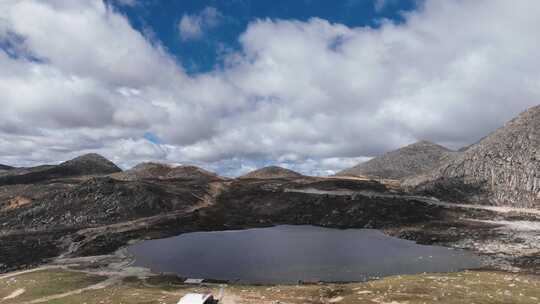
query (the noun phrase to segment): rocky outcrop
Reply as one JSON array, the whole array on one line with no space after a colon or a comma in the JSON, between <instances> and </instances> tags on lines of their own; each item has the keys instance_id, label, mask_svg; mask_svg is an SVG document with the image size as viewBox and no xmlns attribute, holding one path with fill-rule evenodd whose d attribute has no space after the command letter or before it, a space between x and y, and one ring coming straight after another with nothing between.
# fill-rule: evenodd
<instances>
[{"instance_id":1,"label":"rocky outcrop","mask_svg":"<svg viewBox=\"0 0 540 304\"><path fill-rule=\"evenodd\" d=\"M116 165L102 156L97 154L87 154L54 166L41 166L33 168L28 168L12 170L8 171L8 174L2 175L0 177L0 185L30 184L58 178L75 177L89 175L99 175L110 174L122 171Z\"/></svg>"},{"instance_id":2,"label":"rocky outcrop","mask_svg":"<svg viewBox=\"0 0 540 304\"><path fill-rule=\"evenodd\" d=\"M457 157L445 162L428 173L408 179L403 184L419 193L437 196L437 197L459 199L466 202L472 202L519 207L540 207L540 105L528 110L476 144L470 147Z\"/></svg>"},{"instance_id":3,"label":"rocky outcrop","mask_svg":"<svg viewBox=\"0 0 540 304\"><path fill-rule=\"evenodd\" d=\"M303 177L303 175L295 171L277 166L270 166L261 168L239 177L241 179L247 179L251 178L256 179L261 179L284 178L299 178Z\"/></svg>"},{"instance_id":4,"label":"rocky outcrop","mask_svg":"<svg viewBox=\"0 0 540 304\"><path fill-rule=\"evenodd\" d=\"M442 146L426 141L421 141L374 158L349 169L344 170L338 173L337 176L361 176L370 178L391 179L401 179L410 176L416 175L429 170L440 164L441 162L455 157L458 153L450 150Z\"/></svg>"},{"instance_id":5,"label":"rocky outcrop","mask_svg":"<svg viewBox=\"0 0 540 304\"><path fill-rule=\"evenodd\" d=\"M129 180L129 181L145 179L221 179L218 175L214 173L195 166L183 165L177 166L166 164L148 162L150 163L142 163L129 170L113 175L114 178L122 180Z\"/></svg>"}]
</instances>

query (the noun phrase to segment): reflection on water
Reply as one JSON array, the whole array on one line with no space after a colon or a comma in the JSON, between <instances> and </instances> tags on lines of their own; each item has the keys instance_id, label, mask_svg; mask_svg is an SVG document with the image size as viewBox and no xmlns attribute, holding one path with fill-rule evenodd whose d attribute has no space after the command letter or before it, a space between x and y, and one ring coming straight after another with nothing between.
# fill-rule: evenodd
<instances>
[{"instance_id":1,"label":"reflection on water","mask_svg":"<svg viewBox=\"0 0 540 304\"><path fill-rule=\"evenodd\" d=\"M295 283L299 281L311 282L315 281L336 282L362 281L371 278L391 275L430 272L450 272L480 266L480 260L470 253L436 246L424 246L407 241L387 236L377 230L365 229L349 229L345 230L331 229L312 226L293 226L285 225L266 228L219 232L200 232L183 234L179 236L165 239L146 241L129 247L129 251L136 259L135 265L148 267L158 272L174 272L183 277L215 279L255 283Z\"/></svg>"}]
</instances>

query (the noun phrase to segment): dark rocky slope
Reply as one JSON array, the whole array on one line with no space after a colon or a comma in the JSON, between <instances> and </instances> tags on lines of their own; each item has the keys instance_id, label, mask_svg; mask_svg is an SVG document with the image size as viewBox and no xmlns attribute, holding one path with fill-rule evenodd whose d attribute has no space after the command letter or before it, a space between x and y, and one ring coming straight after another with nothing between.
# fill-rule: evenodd
<instances>
[{"instance_id":1,"label":"dark rocky slope","mask_svg":"<svg viewBox=\"0 0 540 304\"><path fill-rule=\"evenodd\" d=\"M56 178L32 184L0 185L0 265L0 272L40 263L45 259L66 253L71 256L90 255L109 253L135 239L164 237L190 231L237 229L278 224L310 224L334 227L398 227L447 217L444 209L421 202L399 197L387 197L375 198L368 195L357 195L351 196L302 193L302 189L357 191L399 194L376 182L305 177L299 178L255 178L234 180L189 178L120 180L107 175L99 177L71 178Z\"/></svg>"},{"instance_id":2,"label":"dark rocky slope","mask_svg":"<svg viewBox=\"0 0 540 304\"><path fill-rule=\"evenodd\" d=\"M195 210L209 205L210 192L214 191L212 181L198 178L169 179L165 180L154 179L127 181L118 180L107 175L89 176L47 179L40 182L0 186L0 272L29 267L42 263L45 259L55 257L69 250L75 242L83 240L76 233L88 229L104 229L100 234L114 233L124 236L129 240L130 234L122 232L112 226L119 224L124 225L128 231L138 228L142 229L135 237L144 237L151 236L152 218L180 218L184 215L193 215ZM101 253L109 252L99 245L101 236L91 242L86 250ZM124 244L111 241L104 241L106 248L113 250ZM168 231L178 231L173 227L160 227L156 229L161 233ZM140 220L142 228L131 223ZM179 223L178 228L190 223Z\"/></svg>"},{"instance_id":3,"label":"dark rocky slope","mask_svg":"<svg viewBox=\"0 0 540 304\"><path fill-rule=\"evenodd\" d=\"M421 141L411 145L392 151L351 168L339 172L336 176L360 176L372 178L393 179L401 179L405 177L419 174L435 167L443 161L454 157L457 153L450 150L442 146L426 141Z\"/></svg>"},{"instance_id":4,"label":"dark rocky slope","mask_svg":"<svg viewBox=\"0 0 540 304\"><path fill-rule=\"evenodd\" d=\"M2 170L6 171L16 169L13 167L9 166L0 164L0 170Z\"/></svg>"},{"instance_id":5,"label":"dark rocky slope","mask_svg":"<svg viewBox=\"0 0 540 304\"><path fill-rule=\"evenodd\" d=\"M30 184L59 178L74 177L88 175L100 175L109 174L122 171L115 164L103 157L97 154L87 154L54 166L43 166L32 168L27 168L19 170L10 170L7 174L0 176L0 185Z\"/></svg>"},{"instance_id":6,"label":"dark rocky slope","mask_svg":"<svg viewBox=\"0 0 540 304\"><path fill-rule=\"evenodd\" d=\"M438 167L425 174L411 178L405 181L404 185L419 193L455 201L473 202L518 207L525 207L540 208L540 105L528 110L476 144L470 147L461 154L454 158L445 162Z\"/></svg>"},{"instance_id":7,"label":"dark rocky slope","mask_svg":"<svg viewBox=\"0 0 540 304\"><path fill-rule=\"evenodd\" d=\"M380 198L361 195L351 196L336 195L330 194L324 195L291 191L302 189L368 191L383 193L389 193L383 185L369 181L325 181L313 180L300 182L291 180L275 179L268 179L263 182L252 180L238 180L232 183L217 199L217 204L206 212L211 212L211 216L222 222L225 227L234 227L251 226L259 224L271 225L280 224L303 224L342 228L374 228L399 227L405 223L410 224L426 221L433 218L443 218L443 208L434 208L422 202L400 198Z\"/></svg>"},{"instance_id":8,"label":"dark rocky slope","mask_svg":"<svg viewBox=\"0 0 540 304\"><path fill-rule=\"evenodd\" d=\"M252 178L257 179L262 179L283 178L299 178L303 177L303 175L295 171L277 166L268 166L251 172L239 177L241 179L248 179Z\"/></svg>"},{"instance_id":9,"label":"dark rocky slope","mask_svg":"<svg viewBox=\"0 0 540 304\"><path fill-rule=\"evenodd\" d=\"M17 175L21 175L29 173L42 171L48 169L55 167L54 165L39 165L41 166L29 167L18 167L8 170L0 170L0 177L5 176Z\"/></svg>"},{"instance_id":10,"label":"dark rocky slope","mask_svg":"<svg viewBox=\"0 0 540 304\"><path fill-rule=\"evenodd\" d=\"M37 199L32 199L23 204L6 209L0 213L0 225L14 229L33 229L37 230L65 228L85 228L126 221L172 211L186 210L200 202L208 187L207 183L185 181L180 183L173 180L152 182L136 181L129 182L121 181L108 177L98 177L77 183L65 182L64 186L54 189L50 187L42 188L45 192Z\"/></svg>"},{"instance_id":11,"label":"dark rocky slope","mask_svg":"<svg viewBox=\"0 0 540 304\"><path fill-rule=\"evenodd\" d=\"M123 181L107 176L87 178L68 178L51 180L31 185L27 184L0 186L0 252L0 272L29 267L61 254L69 257L108 254L134 240L166 237L194 231L241 229L282 224L307 224L341 228L376 228L385 229L395 235L429 244L456 241L476 235L479 239L492 235L492 226L475 223L473 227L462 218L493 219L498 216L490 211L455 208L429 203L421 198L412 197L374 181L312 177L221 180L189 179L146 179L131 181Z\"/></svg>"}]
</instances>

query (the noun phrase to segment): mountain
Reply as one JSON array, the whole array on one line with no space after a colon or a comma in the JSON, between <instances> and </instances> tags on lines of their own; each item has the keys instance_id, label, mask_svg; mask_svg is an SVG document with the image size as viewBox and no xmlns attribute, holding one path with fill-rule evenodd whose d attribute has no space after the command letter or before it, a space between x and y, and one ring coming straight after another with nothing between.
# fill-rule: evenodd
<instances>
[{"instance_id":1,"label":"mountain","mask_svg":"<svg viewBox=\"0 0 540 304\"><path fill-rule=\"evenodd\" d=\"M54 166L42 166L31 168L26 168L11 170L7 174L0 176L0 185L27 184L39 182L46 180L58 178L82 176L87 175L99 175L116 173L122 171L116 165L102 156L97 154L87 154Z\"/></svg>"},{"instance_id":2,"label":"mountain","mask_svg":"<svg viewBox=\"0 0 540 304\"><path fill-rule=\"evenodd\" d=\"M114 175L114 178L122 180L156 179L176 179L180 178L187 179L198 179L202 178L211 179L218 178L218 175L214 173L195 166L184 165L180 166L173 166L166 164L148 162L139 164L131 169Z\"/></svg>"},{"instance_id":3,"label":"mountain","mask_svg":"<svg viewBox=\"0 0 540 304\"><path fill-rule=\"evenodd\" d=\"M67 173L73 175L80 175L103 174L109 174L121 171L123 171L119 168L115 164L99 154L91 153L73 159L60 164L56 167Z\"/></svg>"},{"instance_id":4,"label":"mountain","mask_svg":"<svg viewBox=\"0 0 540 304\"><path fill-rule=\"evenodd\" d=\"M364 176L372 178L395 179L401 179L405 177L419 174L435 167L444 160L454 157L457 153L439 145L426 141L421 141L374 158L351 168L342 171L337 174L339 176Z\"/></svg>"},{"instance_id":5,"label":"mountain","mask_svg":"<svg viewBox=\"0 0 540 304\"><path fill-rule=\"evenodd\" d=\"M0 164L0 170L4 170L6 171L11 170L16 168L9 166Z\"/></svg>"},{"instance_id":6,"label":"mountain","mask_svg":"<svg viewBox=\"0 0 540 304\"><path fill-rule=\"evenodd\" d=\"M97 154L83 156L61 164L10 170L15 172L0 177L0 273L39 265L59 256L72 257L107 255L136 240L175 236L182 233L200 231L234 230L277 225L312 225L336 228L362 228L385 229L386 233L425 244L481 246L492 248L489 243L481 243L493 237L493 225L470 220L531 220L530 215L497 214L493 211L440 205L432 198L413 195L372 180L308 177L287 169L276 167L263 168L237 179L205 178L216 175L192 166L173 167L161 164L145 163L123 173L114 164ZM512 266L539 260L534 256L530 257L512 253L504 257L513 258ZM522 244L521 236L518 240L494 239L496 245L501 241ZM530 264L531 269L539 264Z\"/></svg>"},{"instance_id":7,"label":"mountain","mask_svg":"<svg viewBox=\"0 0 540 304\"><path fill-rule=\"evenodd\" d=\"M428 173L405 180L404 185L412 188L417 192L442 198L472 202L519 207L540 207L540 105L527 110L479 142L471 146L456 157L445 162Z\"/></svg>"},{"instance_id":8,"label":"mountain","mask_svg":"<svg viewBox=\"0 0 540 304\"><path fill-rule=\"evenodd\" d=\"M256 179L262 179L283 178L299 178L303 177L303 175L295 171L277 166L268 166L251 172L238 178L245 179L253 178Z\"/></svg>"},{"instance_id":9,"label":"mountain","mask_svg":"<svg viewBox=\"0 0 540 304\"><path fill-rule=\"evenodd\" d=\"M173 179L180 178L215 178L219 176L216 173L205 170L196 166L187 165L178 166L173 168L169 174L167 174L166 178L175 178Z\"/></svg>"}]
</instances>

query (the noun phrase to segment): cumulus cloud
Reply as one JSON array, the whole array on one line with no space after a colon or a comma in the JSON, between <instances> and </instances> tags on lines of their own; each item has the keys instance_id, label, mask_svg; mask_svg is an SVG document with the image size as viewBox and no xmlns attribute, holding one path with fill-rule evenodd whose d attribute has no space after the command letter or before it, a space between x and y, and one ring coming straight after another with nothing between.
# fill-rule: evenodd
<instances>
[{"instance_id":1,"label":"cumulus cloud","mask_svg":"<svg viewBox=\"0 0 540 304\"><path fill-rule=\"evenodd\" d=\"M222 14L214 7L207 7L200 12L201 13L190 15L192 14L184 14L178 24L178 29L182 40L193 40L200 39L203 35L205 31L214 27L217 26L222 18Z\"/></svg>"},{"instance_id":2,"label":"cumulus cloud","mask_svg":"<svg viewBox=\"0 0 540 304\"><path fill-rule=\"evenodd\" d=\"M383 10L388 6L396 4L399 1L395 0L375 0L374 3L374 7L375 11L379 12Z\"/></svg>"},{"instance_id":3,"label":"cumulus cloud","mask_svg":"<svg viewBox=\"0 0 540 304\"><path fill-rule=\"evenodd\" d=\"M379 28L353 28L316 18L306 21L262 19L252 22L239 38L241 50L227 55L225 67L208 73L188 75L158 42L133 29L126 18L102 1L72 0L8 0L0 2L0 163L19 165L61 161L86 152L100 152L125 167L147 160L195 164L230 175L240 174L263 165L278 164L309 174L329 174L383 152L424 138L454 148L474 142L517 114L540 101L540 63L536 58L540 45L536 30L540 25L540 3L535 1L508 2L504 0L454 1L426 0L420 9L405 15L405 22L398 25L384 20ZM155 142L144 139L145 134L154 134L161 141ZM194 23L212 25L208 20ZM202 12L196 18L213 14Z\"/></svg>"}]
</instances>

